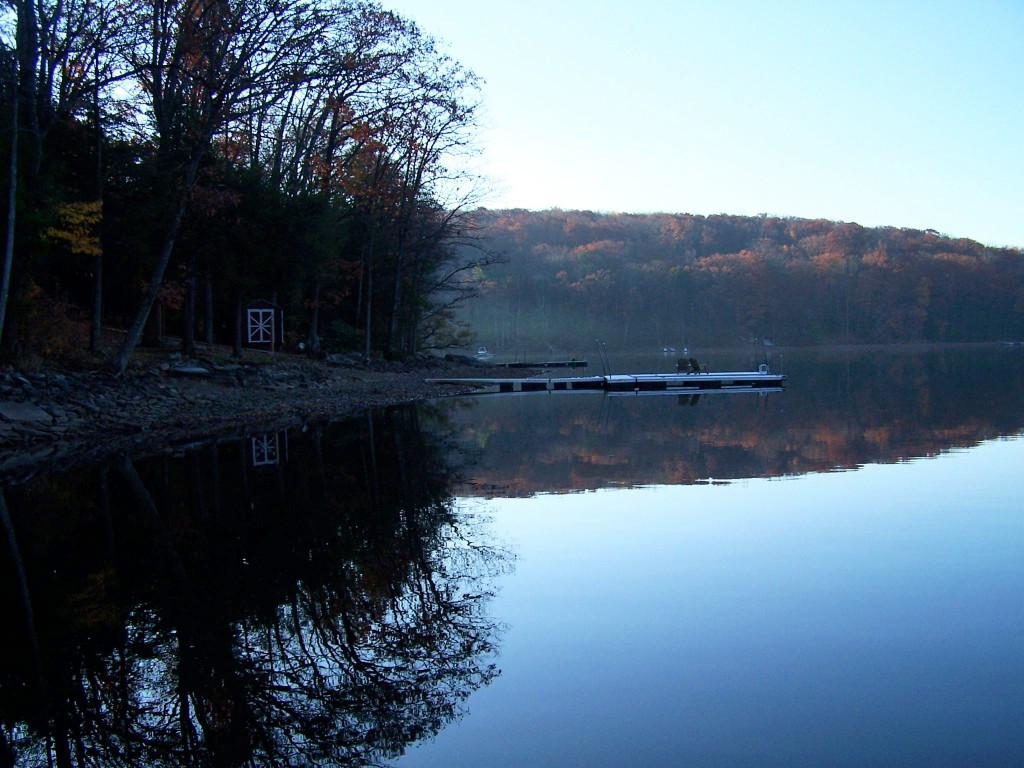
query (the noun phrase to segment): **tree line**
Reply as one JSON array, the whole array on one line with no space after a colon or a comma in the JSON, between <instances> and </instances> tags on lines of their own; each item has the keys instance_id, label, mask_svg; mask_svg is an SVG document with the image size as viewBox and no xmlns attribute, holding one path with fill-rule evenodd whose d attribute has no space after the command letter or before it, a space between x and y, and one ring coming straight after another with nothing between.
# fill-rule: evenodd
<instances>
[{"instance_id":1,"label":"tree line","mask_svg":"<svg viewBox=\"0 0 1024 768\"><path fill-rule=\"evenodd\" d=\"M8 359L67 353L79 346L101 354L107 327L121 331L109 350L113 369L123 373L140 341L178 335L190 355L198 338L241 346L241 306L255 299L270 299L286 308L288 341L316 353L332 346L397 357L452 342L459 332L452 322L452 309L475 289L471 269L491 262L466 212L476 199L478 180L463 171L460 157L471 152L480 81L411 22L371 2L354 0L139 0L7 0L0 22L0 117L6 213L0 308L3 355ZM91 329L87 339L75 335L84 326Z\"/></svg>"},{"instance_id":2,"label":"tree line","mask_svg":"<svg viewBox=\"0 0 1024 768\"><path fill-rule=\"evenodd\" d=\"M689 345L736 345L761 337L788 344L991 341L1024 338L1024 253L1018 248L993 248L968 239L947 237L935 231L887 227L867 228L854 223L764 216L665 214L604 214L587 211L480 210L480 225L495 249L507 256L506 262L476 271L483 298L465 304L462 315L475 329L482 343L501 349L553 346L565 349L591 349L595 338L629 348Z\"/></svg>"}]
</instances>

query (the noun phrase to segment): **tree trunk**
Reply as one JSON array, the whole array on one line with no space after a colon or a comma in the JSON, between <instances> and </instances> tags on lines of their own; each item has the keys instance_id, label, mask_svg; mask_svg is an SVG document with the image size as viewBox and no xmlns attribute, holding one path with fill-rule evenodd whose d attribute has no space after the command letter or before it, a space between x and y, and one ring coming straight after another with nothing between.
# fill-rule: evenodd
<instances>
[{"instance_id":1,"label":"tree trunk","mask_svg":"<svg viewBox=\"0 0 1024 768\"><path fill-rule=\"evenodd\" d=\"M185 284L185 297L183 311L182 346L183 357L189 358L195 356L195 319L196 289L195 254L190 257Z\"/></svg>"},{"instance_id":2,"label":"tree trunk","mask_svg":"<svg viewBox=\"0 0 1024 768\"><path fill-rule=\"evenodd\" d=\"M360 302L364 305L365 339L364 359L370 361L372 346L371 332L372 326L372 259L375 246L376 224L376 214L371 212L370 223L370 230L368 240L361 249L363 270L365 274L365 298ZM363 281L360 280L360 290L363 291Z\"/></svg>"},{"instance_id":3,"label":"tree trunk","mask_svg":"<svg viewBox=\"0 0 1024 768\"><path fill-rule=\"evenodd\" d=\"M320 319L320 303L321 283L319 277L313 279L312 289L308 339L308 355L314 357L318 355L320 351L320 339L318 331Z\"/></svg>"},{"instance_id":4,"label":"tree trunk","mask_svg":"<svg viewBox=\"0 0 1024 768\"><path fill-rule=\"evenodd\" d=\"M90 327L90 340L89 349L92 354L100 354L102 347L102 301L103 257L101 253L96 255L94 263L93 297L92 306L92 315Z\"/></svg>"},{"instance_id":5,"label":"tree trunk","mask_svg":"<svg viewBox=\"0 0 1024 768\"><path fill-rule=\"evenodd\" d=\"M8 299L13 259L18 165L17 161L18 153L18 90L12 73L11 133L10 146L7 224L2 272L0 276L0 337L2 339ZM12 72L16 74L16 64L12 61L11 66Z\"/></svg>"},{"instance_id":6,"label":"tree trunk","mask_svg":"<svg viewBox=\"0 0 1024 768\"><path fill-rule=\"evenodd\" d=\"M95 258L94 264L92 308L89 349L92 354L99 354L102 346L102 284L103 266L102 243L102 230L97 232L100 249ZM95 127L96 161L96 186L97 200L103 200L104 183L102 143L103 138L99 102L99 60L97 56L97 84L94 90L94 102L93 106ZM102 218L99 227L102 228Z\"/></svg>"},{"instance_id":7,"label":"tree trunk","mask_svg":"<svg viewBox=\"0 0 1024 768\"><path fill-rule=\"evenodd\" d=\"M242 300L242 289L240 285L236 290L236 296L234 318L233 349L232 356L236 358L241 358L242 352L242 331L243 327L242 320L243 311Z\"/></svg>"},{"instance_id":8,"label":"tree trunk","mask_svg":"<svg viewBox=\"0 0 1024 768\"><path fill-rule=\"evenodd\" d=\"M42 135L39 122L38 86L37 71L39 51L38 22L34 0L18 0L16 4L17 8L17 38L18 82L16 87L22 92L17 107L25 112L25 120L22 126L29 138L27 179L29 189L33 188L40 169L42 149Z\"/></svg>"},{"instance_id":9,"label":"tree trunk","mask_svg":"<svg viewBox=\"0 0 1024 768\"><path fill-rule=\"evenodd\" d=\"M164 306L162 301L157 301L155 305L155 312L153 316L152 331L155 342L157 346L162 346L165 334L164 315Z\"/></svg>"},{"instance_id":10,"label":"tree trunk","mask_svg":"<svg viewBox=\"0 0 1024 768\"><path fill-rule=\"evenodd\" d=\"M188 166L180 199L159 252L158 260L151 275L147 291L124 341L112 360L111 367L116 376L123 375L134 351L138 344L147 320L155 302L164 274L169 263L173 248L183 220L188 198L196 177L202 153L197 151Z\"/></svg>"},{"instance_id":11,"label":"tree trunk","mask_svg":"<svg viewBox=\"0 0 1024 768\"><path fill-rule=\"evenodd\" d=\"M401 302L401 289L404 265L404 245L400 242L397 250L393 286L391 314L389 322L388 335L386 341L386 347L390 357L397 357L401 350L401 343L399 337L399 317Z\"/></svg>"},{"instance_id":12,"label":"tree trunk","mask_svg":"<svg viewBox=\"0 0 1024 768\"><path fill-rule=\"evenodd\" d=\"M372 269L368 261L366 267L366 283L365 320L365 345L364 358L369 362L372 348L371 343L372 287Z\"/></svg>"},{"instance_id":13,"label":"tree trunk","mask_svg":"<svg viewBox=\"0 0 1024 768\"><path fill-rule=\"evenodd\" d=\"M205 277L205 342L209 345L214 345L214 333L213 316L214 312L213 303L213 283L211 274L207 273Z\"/></svg>"}]
</instances>

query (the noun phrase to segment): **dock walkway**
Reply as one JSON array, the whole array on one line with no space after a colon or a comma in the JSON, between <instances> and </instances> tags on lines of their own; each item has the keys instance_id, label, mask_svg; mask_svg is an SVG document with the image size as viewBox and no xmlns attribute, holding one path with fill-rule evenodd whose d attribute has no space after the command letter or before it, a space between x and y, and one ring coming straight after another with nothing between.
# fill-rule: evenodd
<instances>
[{"instance_id":1,"label":"dock walkway","mask_svg":"<svg viewBox=\"0 0 1024 768\"><path fill-rule=\"evenodd\" d=\"M707 391L742 391L757 390L762 391L781 390L785 385L785 375L759 371L735 372L655 374L623 374L574 377L526 378L446 378L428 380L433 383L477 388L478 393L548 392L571 391L602 391L611 393L668 392L689 393Z\"/></svg>"}]
</instances>

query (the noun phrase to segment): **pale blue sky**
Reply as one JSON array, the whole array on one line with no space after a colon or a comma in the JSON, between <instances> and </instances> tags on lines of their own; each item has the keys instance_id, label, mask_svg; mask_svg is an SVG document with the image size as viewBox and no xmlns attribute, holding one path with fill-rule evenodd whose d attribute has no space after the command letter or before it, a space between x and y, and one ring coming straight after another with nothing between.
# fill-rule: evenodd
<instances>
[{"instance_id":1,"label":"pale blue sky","mask_svg":"<svg viewBox=\"0 0 1024 768\"><path fill-rule=\"evenodd\" d=\"M478 134L482 166L497 190L483 202L489 207L589 209L603 211L771 214L937 230L994 245L1024 245L1024 0L943 2L659 0L624 2L561 0L384 0L384 6L412 19L443 43L443 50L485 79L482 127Z\"/></svg>"}]
</instances>

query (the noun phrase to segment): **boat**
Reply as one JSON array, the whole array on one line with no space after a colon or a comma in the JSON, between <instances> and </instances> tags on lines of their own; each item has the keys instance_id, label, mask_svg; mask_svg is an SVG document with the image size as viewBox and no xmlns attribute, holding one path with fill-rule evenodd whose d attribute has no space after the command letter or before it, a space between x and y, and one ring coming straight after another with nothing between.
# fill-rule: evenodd
<instances>
[{"instance_id":1,"label":"boat","mask_svg":"<svg viewBox=\"0 0 1024 768\"><path fill-rule=\"evenodd\" d=\"M480 346L478 349L476 354L478 358L487 358L492 356L485 346Z\"/></svg>"}]
</instances>

